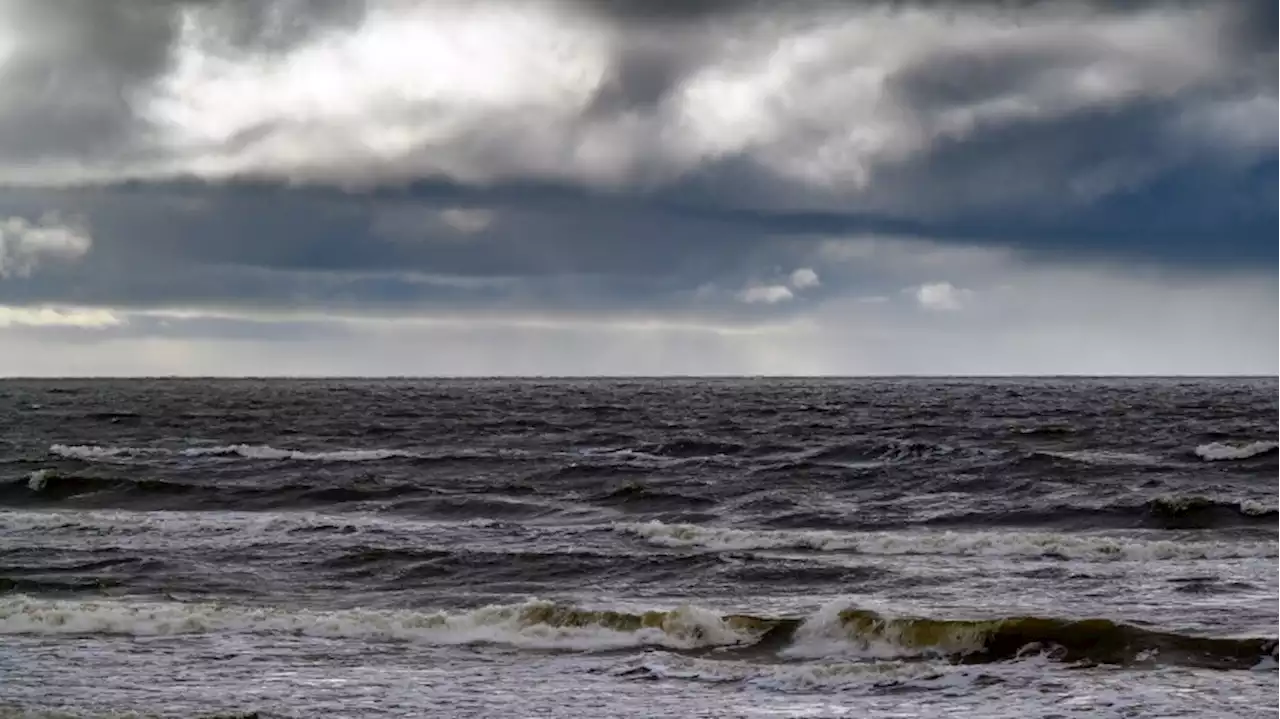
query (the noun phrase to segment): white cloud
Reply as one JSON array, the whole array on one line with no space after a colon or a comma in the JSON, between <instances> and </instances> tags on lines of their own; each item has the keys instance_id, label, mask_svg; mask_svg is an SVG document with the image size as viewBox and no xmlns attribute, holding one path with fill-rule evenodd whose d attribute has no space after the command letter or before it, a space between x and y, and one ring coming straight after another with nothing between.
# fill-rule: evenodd
<instances>
[{"instance_id":1,"label":"white cloud","mask_svg":"<svg viewBox=\"0 0 1280 719\"><path fill-rule=\"evenodd\" d=\"M16 54L20 48L20 42L16 32L6 23L5 26L0 26L0 64L7 62ZM5 17L6 21L12 20L10 17Z\"/></svg>"},{"instance_id":2,"label":"white cloud","mask_svg":"<svg viewBox=\"0 0 1280 719\"><path fill-rule=\"evenodd\" d=\"M964 138L979 128L1025 120L1044 120L1141 96L1165 97L1209 80L1225 70L1215 42L1211 13L1154 11L1111 17L1052 11L1013 15L949 7L943 12L915 9L896 12L834 13L819 23L802 17L793 24L770 18L723 42L729 49L697 73L683 89L680 111L693 128L685 139L704 153L723 155L746 151L780 176L803 185L857 192L872 183L879 168L925 152L936 143ZM939 50L955 57L998 57L1001 51L1033 58L1038 50L1054 57L1056 68L1043 81L933 108L920 108L891 90L890 82ZM1184 52L1186 43L1194 43L1200 52ZM796 127L806 128L800 140Z\"/></svg>"},{"instance_id":3,"label":"white cloud","mask_svg":"<svg viewBox=\"0 0 1280 719\"><path fill-rule=\"evenodd\" d=\"M754 285L743 290L737 295L741 301L750 304L775 304L793 299L795 295L790 288L784 285Z\"/></svg>"},{"instance_id":4,"label":"white cloud","mask_svg":"<svg viewBox=\"0 0 1280 719\"><path fill-rule=\"evenodd\" d=\"M491 210L463 208L449 208L440 212L441 220L450 227L464 234L475 234L488 228L495 218L495 213Z\"/></svg>"},{"instance_id":5,"label":"white cloud","mask_svg":"<svg viewBox=\"0 0 1280 719\"><path fill-rule=\"evenodd\" d=\"M84 227L64 221L56 215L48 215L34 223L22 217L10 217L0 220L0 278L29 276L38 265L47 260L69 261L78 259L87 253L92 245L92 238Z\"/></svg>"},{"instance_id":6,"label":"white cloud","mask_svg":"<svg viewBox=\"0 0 1280 719\"><path fill-rule=\"evenodd\" d=\"M609 156L621 146L592 155L566 137L608 74L612 39L601 23L542 4L535 7L496 3L375 4L363 23L351 31L325 33L284 55L226 57L219 53L220 38L210 32L203 9L187 10L173 70L161 79L146 112L174 161L202 175L215 177L243 173L290 177L324 177L359 183L361 176L385 181L438 173L474 183L511 175L562 176L572 174L605 180L618 172ZM491 122L495 131L482 139L473 136ZM236 142L261 128L272 128L248 142Z\"/></svg>"},{"instance_id":7,"label":"white cloud","mask_svg":"<svg viewBox=\"0 0 1280 719\"><path fill-rule=\"evenodd\" d=\"M813 269L805 267L794 270L786 279L786 284L781 283L769 284L752 284L737 293L738 300L748 304L766 304L771 305L786 302L794 299L797 291L808 289L819 286L820 282L818 275Z\"/></svg>"},{"instance_id":8,"label":"white cloud","mask_svg":"<svg viewBox=\"0 0 1280 719\"><path fill-rule=\"evenodd\" d=\"M408 242L417 242L425 240L460 240L488 229L497 217L497 212L483 208L456 207L442 208L406 205L382 208L377 211L371 224L371 230L378 235Z\"/></svg>"},{"instance_id":9,"label":"white cloud","mask_svg":"<svg viewBox=\"0 0 1280 719\"><path fill-rule=\"evenodd\" d=\"M125 322L115 312L100 308L17 307L12 306L0 306L0 328L20 326L29 327L66 327L86 329L100 329L119 326Z\"/></svg>"},{"instance_id":10,"label":"white cloud","mask_svg":"<svg viewBox=\"0 0 1280 719\"><path fill-rule=\"evenodd\" d=\"M916 300L920 306L928 310L953 311L960 310L971 293L969 290L958 288L948 282L936 282L921 285L913 290Z\"/></svg>"},{"instance_id":11,"label":"white cloud","mask_svg":"<svg viewBox=\"0 0 1280 719\"><path fill-rule=\"evenodd\" d=\"M138 109L139 153L101 162L82 157L0 164L0 180L21 184L108 178L189 175L217 178L239 175L330 181L346 186L436 176L474 183L530 178L618 186L646 186L675 179L729 157L744 157L780 182L828 200L871 193L882 172L985 128L1026 120L1048 120L1141 98L1158 101L1203 88L1225 88L1224 93L1202 93L1205 119L1195 121L1197 143L1240 142L1232 127L1274 127L1275 99L1253 101L1263 89L1233 86L1235 69L1222 29L1233 9L1225 6L1156 6L1129 12L1101 12L1046 5L1009 12L960 5L891 9L872 4L751 12L681 27L623 26L565 3L495 2L374 3L361 23L319 32L282 53L233 52L207 17L222 10L195 3L184 7L174 56L159 76L129 98ZM990 59L987 65L1045 67L1042 75L1001 74L994 86L915 99L897 84L923 67L946 65L946 57ZM672 91L647 104L601 105L623 62L639 47L671 64ZM38 37L29 48L19 28L13 53L42 52ZM1252 132L1246 136L1272 150L1275 136ZM1014 177L1010 186L986 188L994 196L1024 184ZM57 146L41 157L59 157Z\"/></svg>"},{"instance_id":12,"label":"white cloud","mask_svg":"<svg viewBox=\"0 0 1280 719\"><path fill-rule=\"evenodd\" d=\"M1207 140L1212 140L1225 151L1248 156L1263 149L1274 153L1280 137L1275 130L1280 119L1280 108L1274 95L1257 94L1228 101L1190 109L1181 116L1173 129L1182 135L1184 141L1203 143Z\"/></svg>"},{"instance_id":13,"label":"white cloud","mask_svg":"<svg viewBox=\"0 0 1280 719\"><path fill-rule=\"evenodd\" d=\"M820 285L820 280L816 272L810 268L799 268L792 272L790 276L790 285L796 289L806 289L816 287Z\"/></svg>"}]
</instances>

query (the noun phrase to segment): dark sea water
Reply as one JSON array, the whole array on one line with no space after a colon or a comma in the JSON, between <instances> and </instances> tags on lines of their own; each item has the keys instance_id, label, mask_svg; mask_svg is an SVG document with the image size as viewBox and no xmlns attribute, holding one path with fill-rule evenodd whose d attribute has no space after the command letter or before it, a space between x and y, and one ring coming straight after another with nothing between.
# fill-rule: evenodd
<instances>
[{"instance_id":1,"label":"dark sea water","mask_svg":"<svg viewBox=\"0 0 1280 719\"><path fill-rule=\"evenodd\" d=\"M221 381L5 381L0 389L0 716L204 716L237 712L284 717L1274 717L1277 692L1277 381L1269 379Z\"/></svg>"}]
</instances>

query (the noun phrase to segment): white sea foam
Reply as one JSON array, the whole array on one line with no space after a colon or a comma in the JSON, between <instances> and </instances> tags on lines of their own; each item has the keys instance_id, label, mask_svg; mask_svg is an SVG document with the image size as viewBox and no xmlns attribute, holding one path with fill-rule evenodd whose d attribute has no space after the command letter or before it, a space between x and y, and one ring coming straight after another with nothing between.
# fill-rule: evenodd
<instances>
[{"instance_id":1,"label":"white sea foam","mask_svg":"<svg viewBox=\"0 0 1280 719\"><path fill-rule=\"evenodd\" d=\"M0 635L92 635L155 636L206 634L275 634L375 640L406 640L438 645L497 644L539 649L602 650L641 646L659 646L678 649L748 643L753 637L729 626L715 611L687 605L664 613L658 625L629 630L611 627L608 617L594 618L590 611L569 609L573 616L565 621L547 621L558 606L538 599L510 605L492 605L460 612L427 612L355 609L326 611L246 607L217 604L113 600L99 601L48 600L15 595L0 599Z\"/></svg>"},{"instance_id":2,"label":"white sea foam","mask_svg":"<svg viewBox=\"0 0 1280 719\"><path fill-rule=\"evenodd\" d=\"M33 471L28 475L28 486L31 491L36 492L42 491L46 486L49 480L56 476L54 470L46 468Z\"/></svg>"},{"instance_id":3,"label":"white sea foam","mask_svg":"<svg viewBox=\"0 0 1280 719\"><path fill-rule=\"evenodd\" d=\"M779 664L746 662L730 662L658 651L641 659L629 660L614 668L611 673L616 676L715 683L741 683L754 688L784 692L844 688L889 682L897 683L919 679L932 679L956 667L949 661L929 661L916 658L909 660L830 660ZM964 673L977 673L988 667L966 667Z\"/></svg>"},{"instance_id":4,"label":"white sea foam","mask_svg":"<svg viewBox=\"0 0 1280 719\"><path fill-rule=\"evenodd\" d=\"M1059 668L1043 656L1033 655L1006 662L976 666L957 665L949 661L914 658L909 660L827 660L781 663L728 662L669 653L656 653L643 659L625 662L612 671L615 676L721 684L739 684L753 689L784 694L878 689L883 697L883 688L892 687L905 691L915 690L938 691L951 696L971 695L988 687L1013 683L1017 684L1040 680ZM860 716L880 713L822 706L821 710L792 709L795 716ZM972 707L958 706L945 716L973 716ZM1039 716L1041 712L1031 710L1000 715L1010 717ZM885 716L901 716L901 707L886 707Z\"/></svg>"},{"instance_id":5,"label":"white sea foam","mask_svg":"<svg viewBox=\"0 0 1280 719\"><path fill-rule=\"evenodd\" d=\"M412 452L393 449L340 449L321 451L308 451L285 449L264 445L241 444L177 449L146 447L126 447L54 444L48 450L53 455L88 461L110 461L122 458L153 455L163 455L189 457L218 456L236 456L247 459L344 462L376 461L399 457L410 458L419 456Z\"/></svg>"},{"instance_id":6,"label":"white sea foam","mask_svg":"<svg viewBox=\"0 0 1280 719\"><path fill-rule=\"evenodd\" d=\"M296 546L300 552L321 539L329 548L355 547L370 543L395 548L446 548L464 540L490 547L530 541L527 534L511 539L504 524L490 519L434 520L359 514L340 515L301 511L277 512L140 511L107 509L83 510L0 510L0 545L5 541L31 543L33 535L40 546L59 551L131 550L150 551L159 543L180 550L246 551L258 546Z\"/></svg>"},{"instance_id":7,"label":"white sea foam","mask_svg":"<svg viewBox=\"0 0 1280 719\"><path fill-rule=\"evenodd\" d=\"M1038 452L1046 456L1055 457L1088 464L1113 466L1134 465L1148 465L1159 462L1157 458L1146 454L1100 449L1085 449L1082 450L1044 451Z\"/></svg>"},{"instance_id":8,"label":"white sea foam","mask_svg":"<svg viewBox=\"0 0 1280 719\"><path fill-rule=\"evenodd\" d=\"M89 461L98 461L109 460L118 458L160 452L152 449L129 447L111 447L92 445L76 445L52 444L49 449L50 454L67 458Z\"/></svg>"},{"instance_id":9,"label":"white sea foam","mask_svg":"<svg viewBox=\"0 0 1280 719\"><path fill-rule=\"evenodd\" d=\"M1242 514L1256 516L1263 516L1277 511L1277 507L1257 500L1247 499L1243 499L1239 501L1239 509Z\"/></svg>"},{"instance_id":10,"label":"white sea foam","mask_svg":"<svg viewBox=\"0 0 1280 719\"><path fill-rule=\"evenodd\" d=\"M1278 446L1276 441L1256 441L1247 444L1239 445L1215 442L1200 445L1193 450L1197 456L1206 461L1227 461L1248 459L1260 455L1276 451Z\"/></svg>"},{"instance_id":11,"label":"white sea foam","mask_svg":"<svg viewBox=\"0 0 1280 719\"><path fill-rule=\"evenodd\" d=\"M817 659L842 657L863 660L871 659L880 660L910 657L954 655L979 650L983 647L984 631L976 624L971 625L957 624L950 632L938 632L937 644L923 645L909 638L910 622L895 623L890 612L882 614L889 620L878 624L874 631L859 633L852 631L841 613L854 608L848 601L840 599L826 603L798 627L791 643L780 652L780 656L796 659Z\"/></svg>"},{"instance_id":12,"label":"white sea foam","mask_svg":"<svg viewBox=\"0 0 1280 719\"><path fill-rule=\"evenodd\" d=\"M653 545L671 548L701 548L716 551L736 551L790 549L855 553L873 555L931 555L1035 557L1051 554L1077 559L1134 561L1180 559L1215 559L1277 556L1277 543L1264 541L1224 541L1202 540L1175 541L1131 535L1002 531L960 531L844 532L821 530L770 530L729 528L651 521L643 523L622 523L614 525L615 530L639 537Z\"/></svg>"},{"instance_id":13,"label":"white sea foam","mask_svg":"<svg viewBox=\"0 0 1280 719\"><path fill-rule=\"evenodd\" d=\"M250 459L278 460L351 462L374 461L400 457L415 457L414 453L401 450L385 449L345 449L325 451L303 451L282 449L264 445L237 444L224 446L189 448L178 452L183 456L237 456Z\"/></svg>"}]
</instances>

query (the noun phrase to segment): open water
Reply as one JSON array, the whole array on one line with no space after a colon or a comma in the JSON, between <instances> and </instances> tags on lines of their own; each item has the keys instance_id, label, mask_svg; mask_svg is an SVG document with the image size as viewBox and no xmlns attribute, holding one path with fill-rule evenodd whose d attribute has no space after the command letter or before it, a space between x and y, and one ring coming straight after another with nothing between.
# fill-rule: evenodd
<instances>
[{"instance_id":1,"label":"open water","mask_svg":"<svg viewBox=\"0 0 1280 719\"><path fill-rule=\"evenodd\" d=\"M1275 717L1277 692L1277 382L1269 379L218 381L0 381L0 716L199 716L256 712L259 717Z\"/></svg>"}]
</instances>

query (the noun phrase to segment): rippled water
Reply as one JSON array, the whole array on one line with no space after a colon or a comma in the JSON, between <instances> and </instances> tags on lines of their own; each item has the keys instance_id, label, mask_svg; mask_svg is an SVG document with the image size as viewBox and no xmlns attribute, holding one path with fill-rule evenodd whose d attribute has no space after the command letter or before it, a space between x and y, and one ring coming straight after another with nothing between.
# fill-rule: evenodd
<instances>
[{"instance_id":1,"label":"rippled water","mask_svg":"<svg viewBox=\"0 0 1280 719\"><path fill-rule=\"evenodd\" d=\"M0 382L0 692L0 715L193 716L255 711L261 716L736 716L1271 717L1277 690L1277 385L1275 380L1011 380L213 381Z\"/></svg>"}]
</instances>

